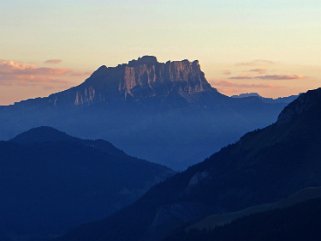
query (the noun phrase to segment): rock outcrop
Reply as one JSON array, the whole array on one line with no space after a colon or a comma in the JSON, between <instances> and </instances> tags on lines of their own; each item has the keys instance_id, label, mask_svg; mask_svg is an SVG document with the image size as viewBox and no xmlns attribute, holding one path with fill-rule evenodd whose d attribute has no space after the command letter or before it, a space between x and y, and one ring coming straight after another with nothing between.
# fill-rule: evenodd
<instances>
[{"instance_id":1,"label":"rock outcrop","mask_svg":"<svg viewBox=\"0 0 321 241\"><path fill-rule=\"evenodd\" d=\"M102 66L95 71L84 83L79 86L66 91L62 94L60 93L50 96L50 102L55 104L63 102L72 102L72 104L77 106L84 105L90 105L94 103L106 103L124 101L141 101L145 99L156 98L163 98L174 95L179 96L190 102L189 97L200 93L209 92L219 96L223 96L216 91L207 81L198 61L191 62L187 60L179 61L169 61L165 63L158 62L157 58L152 56L145 56L135 60L130 61L126 64L122 64L115 67L110 67Z\"/></svg>"}]
</instances>

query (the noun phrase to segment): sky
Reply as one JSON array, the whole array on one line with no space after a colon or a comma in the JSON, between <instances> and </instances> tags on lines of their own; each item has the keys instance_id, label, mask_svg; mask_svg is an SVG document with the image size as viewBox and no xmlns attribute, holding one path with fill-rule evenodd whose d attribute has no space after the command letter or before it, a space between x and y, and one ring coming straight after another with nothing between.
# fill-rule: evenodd
<instances>
[{"instance_id":1,"label":"sky","mask_svg":"<svg viewBox=\"0 0 321 241\"><path fill-rule=\"evenodd\" d=\"M161 61L186 59L199 60L202 68L209 82L220 91L228 95L250 92L257 92L266 97L277 97L300 93L310 89L321 87L321 0L156 0L57 0L53 1L33 0L0 1L0 105L4 105L28 98L43 96L80 84L96 69L101 65L114 66L145 55L154 55Z\"/></svg>"}]
</instances>

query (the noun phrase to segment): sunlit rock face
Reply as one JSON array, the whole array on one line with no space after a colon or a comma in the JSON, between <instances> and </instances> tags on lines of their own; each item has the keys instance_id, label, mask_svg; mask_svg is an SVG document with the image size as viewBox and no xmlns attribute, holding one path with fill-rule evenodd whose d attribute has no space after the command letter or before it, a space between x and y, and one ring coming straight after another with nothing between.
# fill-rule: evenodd
<instances>
[{"instance_id":1,"label":"sunlit rock face","mask_svg":"<svg viewBox=\"0 0 321 241\"><path fill-rule=\"evenodd\" d=\"M134 97L138 89L147 89L147 95L164 94L168 94L171 92L192 93L205 91L211 88L204 76L204 74L201 70L198 61L191 62L187 60L163 63L158 63L156 57L147 57L147 56L135 61L131 61L128 65L124 66L124 74L122 79L119 84L119 90Z\"/></svg>"},{"instance_id":2,"label":"sunlit rock face","mask_svg":"<svg viewBox=\"0 0 321 241\"><path fill-rule=\"evenodd\" d=\"M126 64L122 64L115 67L110 67L102 66L95 71L84 83L77 87L71 89L64 92L52 95L49 100L52 104L56 105L60 103L69 103L77 106L86 105L90 105L94 103L105 103L121 101L141 101L145 99L156 98L165 98L168 96L178 96L191 103L190 96L201 93L210 92L216 95L221 96L207 81L198 61L191 62L187 60L179 61L169 61L165 63L158 62L157 58L152 56L145 56L135 60L130 61Z\"/></svg>"}]
</instances>

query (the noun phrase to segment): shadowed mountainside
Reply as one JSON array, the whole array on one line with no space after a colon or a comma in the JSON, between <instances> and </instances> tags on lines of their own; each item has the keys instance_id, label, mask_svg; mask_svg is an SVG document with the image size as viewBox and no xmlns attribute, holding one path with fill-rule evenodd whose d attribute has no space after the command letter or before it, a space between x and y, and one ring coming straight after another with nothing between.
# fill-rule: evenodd
<instances>
[{"instance_id":1,"label":"shadowed mountainside","mask_svg":"<svg viewBox=\"0 0 321 241\"><path fill-rule=\"evenodd\" d=\"M226 147L203 162L191 167L185 171L172 177L166 181L153 187L141 198L131 206L102 221L85 225L58 240L79 241L85 240L99 241L112 240L117 241L160 240L168 235L172 231L181 226L197 220L210 214L232 212L256 205L277 201L307 187L321 186L321 126L320 122L321 116L321 88L303 94L296 100L286 107L280 115L276 123L263 129L248 133L236 143Z\"/></svg>"},{"instance_id":2,"label":"shadowed mountainside","mask_svg":"<svg viewBox=\"0 0 321 241\"><path fill-rule=\"evenodd\" d=\"M23 240L42 241L55 236L85 222L102 218L118 210L132 202L142 195L150 186L172 175L173 171L162 166L129 156L105 140L84 140L73 137L49 127L40 127L28 131L19 135L10 141L0 142L0 188L1 192L0 207L0 232L14 240Z\"/></svg>"},{"instance_id":3,"label":"shadowed mountainside","mask_svg":"<svg viewBox=\"0 0 321 241\"><path fill-rule=\"evenodd\" d=\"M241 241L272 241L276 240L289 241L300 241L304 240L309 241L317 241L321 239L321 231L320 227L321 219L321 198L316 198L297 203L292 206L274 209L243 217L223 226L219 226L212 230L191 230L185 233L179 233L165 240L168 241L234 241L236 240Z\"/></svg>"}]
</instances>

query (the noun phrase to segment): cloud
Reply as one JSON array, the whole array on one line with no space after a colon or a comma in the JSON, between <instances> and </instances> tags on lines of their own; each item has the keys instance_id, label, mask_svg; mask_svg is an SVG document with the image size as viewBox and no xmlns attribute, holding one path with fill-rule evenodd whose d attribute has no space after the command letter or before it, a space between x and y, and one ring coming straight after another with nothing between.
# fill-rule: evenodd
<instances>
[{"instance_id":1,"label":"cloud","mask_svg":"<svg viewBox=\"0 0 321 241\"><path fill-rule=\"evenodd\" d=\"M262 76L258 76L254 77L257 79L268 80L297 80L304 79L305 77L301 75L260 75Z\"/></svg>"},{"instance_id":2,"label":"cloud","mask_svg":"<svg viewBox=\"0 0 321 241\"><path fill-rule=\"evenodd\" d=\"M263 68L253 68L255 69L250 69L249 72L252 72L260 74L265 74L267 71L267 69Z\"/></svg>"},{"instance_id":3,"label":"cloud","mask_svg":"<svg viewBox=\"0 0 321 241\"><path fill-rule=\"evenodd\" d=\"M259 93L264 96L269 94L270 93L278 93L284 91L284 86L275 85L264 83L236 83L232 81L222 80L220 81L216 81L212 83L215 88L222 93L226 94L227 95L232 95L246 93Z\"/></svg>"},{"instance_id":4,"label":"cloud","mask_svg":"<svg viewBox=\"0 0 321 241\"><path fill-rule=\"evenodd\" d=\"M232 80L300 80L305 78L305 76L301 75L292 75L280 74L276 74L274 75L259 75L255 76L247 75L233 76L228 79Z\"/></svg>"},{"instance_id":5,"label":"cloud","mask_svg":"<svg viewBox=\"0 0 321 241\"><path fill-rule=\"evenodd\" d=\"M247 62L242 62L235 64L238 66L251 66L266 65L274 65L275 63L275 62L268 60L260 59L256 59L258 60L255 60Z\"/></svg>"},{"instance_id":6,"label":"cloud","mask_svg":"<svg viewBox=\"0 0 321 241\"><path fill-rule=\"evenodd\" d=\"M43 62L46 64L58 64L62 63L62 60L60 59L49 59Z\"/></svg>"},{"instance_id":7,"label":"cloud","mask_svg":"<svg viewBox=\"0 0 321 241\"><path fill-rule=\"evenodd\" d=\"M223 80L222 81L218 81L213 83L214 86L217 87L231 88L244 89L249 89L253 88L258 89L273 88L274 86L266 84L253 84L237 83L229 81Z\"/></svg>"},{"instance_id":8,"label":"cloud","mask_svg":"<svg viewBox=\"0 0 321 241\"><path fill-rule=\"evenodd\" d=\"M242 75L238 76L233 76L228 79L232 80L247 80L252 79L255 77L248 75Z\"/></svg>"},{"instance_id":9,"label":"cloud","mask_svg":"<svg viewBox=\"0 0 321 241\"><path fill-rule=\"evenodd\" d=\"M0 85L8 85L15 86L13 85L22 86L40 86L45 89L52 88L60 88L69 87L72 83L71 79L77 76L84 76L85 73L80 72L67 68L56 68L40 67L35 65L9 60L0 60Z\"/></svg>"}]
</instances>

